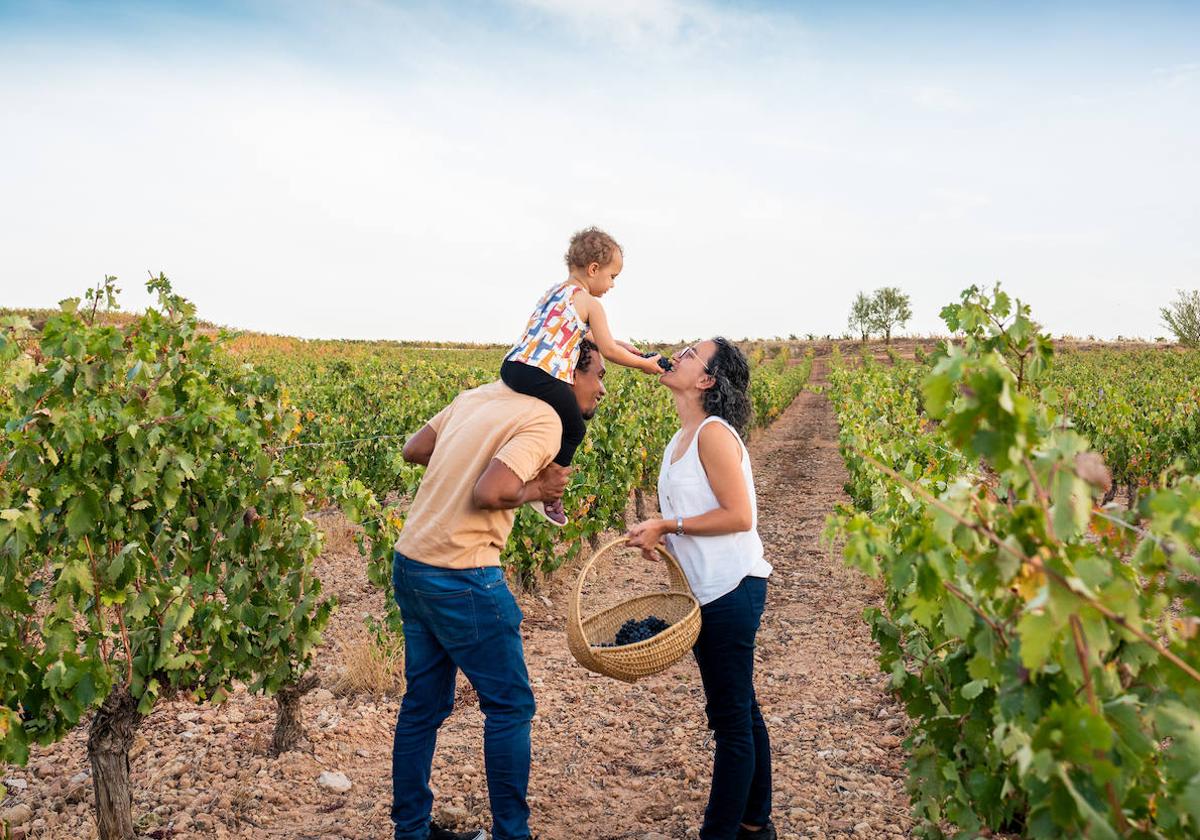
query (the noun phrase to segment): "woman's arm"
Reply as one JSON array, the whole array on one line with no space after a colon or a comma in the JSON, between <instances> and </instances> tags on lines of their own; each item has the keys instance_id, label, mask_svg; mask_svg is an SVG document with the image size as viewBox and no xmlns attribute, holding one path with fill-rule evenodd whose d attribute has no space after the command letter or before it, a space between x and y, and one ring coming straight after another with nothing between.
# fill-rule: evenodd
<instances>
[{"instance_id":1,"label":"woman's arm","mask_svg":"<svg viewBox=\"0 0 1200 840\"><path fill-rule=\"evenodd\" d=\"M747 531L753 527L753 509L741 468L742 446L734 434L721 423L710 423L701 428L698 444L701 461L719 506L700 515L683 518L684 533L691 536L715 536ZM653 518L637 524L629 530L630 545L650 551L665 535L675 532L677 523L674 519Z\"/></svg>"},{"instance_id":2,"label":"woman's arm","mask_svg":"<svg viewBox=\"0 0 1200 840\"><path fill-rule=\"evenodd\" d=\"M630 345L616 341L612 335L604 309L598 300L585 292L580 291L577 295L576 310L589 326L592 338L604 358L617 364L655 374L663 373L657 363L657 355L647 358L638 355L628 349Z\"/></svg>"}]
</instances>

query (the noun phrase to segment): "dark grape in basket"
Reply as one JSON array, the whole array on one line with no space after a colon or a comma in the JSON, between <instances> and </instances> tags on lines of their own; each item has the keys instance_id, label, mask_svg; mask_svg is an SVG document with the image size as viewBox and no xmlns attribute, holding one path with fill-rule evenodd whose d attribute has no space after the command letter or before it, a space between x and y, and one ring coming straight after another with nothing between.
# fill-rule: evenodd
<instances>
[{"instance_id":1,"label":"dark grape in basket","mask_svg":"<svg viewBox=\"0 0 1200 840\"><path fill-rule=\"evenodd\" d=\"M628 619L617 632L613 643L602 644L601 646L622 646L648 640L669 627L669 623L658 617L652 615L640 620Z\"/></svg>"}]
</instances>

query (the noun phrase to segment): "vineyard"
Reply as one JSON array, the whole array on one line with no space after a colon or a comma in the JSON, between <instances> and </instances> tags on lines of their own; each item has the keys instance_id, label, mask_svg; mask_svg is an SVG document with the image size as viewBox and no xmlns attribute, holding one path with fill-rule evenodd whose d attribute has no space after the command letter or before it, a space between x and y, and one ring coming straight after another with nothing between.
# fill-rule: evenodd
<instances>
[{"instance_id":1,"label":"vineyard","mask_svg":"<svg viewBox=\"0 0 1200 840\"><path fill-rule=\"evenodd\" d=\"M844 540L847 560L885 581L884 605L867 611L884 668L912 718L909 791L922 834L1002 832L1031 837L1194 837L1200 829L1200 592L1200 479L1173 474L1195 456L1195 428L1194 355L1120 359L1110 373L1111 356L1071 357L1059 368L1049 343L1022 305L972 289L942 313L950 330L964 337L922 363L839 365L829 378L853 502L830 519L830 535ZM1101 508L1114 483L1107 464L1130 487L1129 511Z\"/></svg>"},{"instance_id":2,"label":"vineyard","mask_svg":"<svg viewBox=\"0 0 1200 840\"><path fill-rule=\"evenodd\" d=\"M406 502L416 490L423 468L405 463L400 452L406 439L461 391L496 379L504 350L452 351L371 346L348 351L336 343L317 343L302 355L263 341L251 346L235 343L235 354L278 380L298 420L289 438L277 450L284 465L308 480L319 502L337 500L367 531L366 549L374 556L373 579L384 588L390 586L391 546L402 523ZM611 365L605 381L607 394L574 461L574 471L564 500L569 522L562 530L549 525L529 509L520 510L503 562L518 582L531 583L536 573L550 572L574 558L603 532L621 526L631 493L653 487L663 449L674 431L674 413L668 392L646 375ZM751 386L755 428L769 424L789 405L808 380L812 355L793 363L786 348L769 360L754 353Z\"/></svg>"},{"instance_id":3,"label":"vineyard","mask_svg":"<svg viewBox=\"0 0 1200 840\"><path fill-rule=\"evenodd\" d=\"M1110 502L1119 490L1126 492L1127 507L1135 507L1139 492L1153 485L1165 471L1187 475L1200 473L1200 355L1193 352L1158 352L1144 351L1065 353L1057 359L1048 381L1063 392L1064 406L1076 427L1103 456L1112 473L1113 485L1102 500Z\"/></svg>"},{"instance_id":4,"label":"vineyard","mask_svg":"<svg viewBox=\"0 0 1200 840\"><path fill-rule=\"evenodd\" d=\"M160 276L147 284L160 303L138 318L96 319L100 306L116 303L112 280L34 326L26 316L7 317L0 351L4 366L3 404L8 455L0 472L0 678L0 759L20 766L28 760L31 745L53 743L90 715L88 748L101 838L132 837L128 755L135 731L161 698L220 703L238 685L275 697L279 708L272 752L286 752L300 736L299 699L317 684L307 673L333 607L312 568L322 542L310 514L336 504L361 528L358 539L373 583L388 590L391 550L421 473L401 458L402 443L461 390L496 379L502 351L435 349L331 342L310 344L298 353L295 341L212 336L200 328L193 308ZM622 527L630 495L652 482L674 418L667 392L643 374L616 368L606 380L608 394L579 452L565 501L571 524L556 530L527 511L520 512L503 564L523 589L575 556L605 530ZM794 365L786 353L754 364L753 393L759 425L765 425L790 403L807 381L810 359Z\"/></svg>"},{"instance_id":5,"label":"vineyard","mask_svg":"<svg viewBox=\"0 0 1200 840\"><path fill-rule=\"evenodd\" d=\"M764 630L764 708L787 766L779 768L781 825L892 838L909 817L880 817L891 788L876 775L890 760L907 761L906 810L919 836L1179 838L1200 834L1200 714L1200 352L1056 349L1020 303L972 288L942 313L952 339L931 350L872 352L852 345L748 347L762 530L777 570ZM85 726L90 800L100 838L175 837L174 803L138 786L138 731L194 705L220 709L270 698L275 718L262 754L286 757L303 736L301 699L318 686L319 657L340 606L367 603L321 570L333 537L316 524L348 519L374 603L390 605L390 553L422 471L400 457L405 440L461 390L495 380L503 348L322 341L226 334L199 323L193 307L160 276L148 284L159 303L144 314L103 318L115 295L111 282L47 315L5 317L0 350L6 452L0 475L0 754L18 800L17 836L26 836L21 767ZM560 740L544 747L582 801L623 794L640 819L683 828L673 799L699 796L695 771L708 754L662 737L657 719L675 713L685 684L670 676L624 695L571 671L562 651L556 570L627 524L630 506L650 511L658 465L676 420L668 392L644 374L610 366L605 397L578 454L566 497L569 526L560 530L521 510L502 562L530 611L531 674L566 687L539 689L545 729ZM884 678L853 675L829 603L864 610ZM872 594L831 573L812 574L795 559L829 514L824 537L883 587ZM846 492L796 458L820 423L796 413L832 409ZM643 765L616 760L607 724L658 750ZM581 723L572 708L613 702L649 730L616 721ZM367 627L379 644L402 644L395 610L375 610ZM238 813L195 824L196 837L252 830ZM606 768L598 781L574 776L576 747ZM875 703L869 716L840 711L847 692ZM552 806L567 821L586 818L561 796ZM377 795L366 792L360 810L378 816ZM909 722L884 726L900 702ZM865 660L876 652L864 638L856 652ZM823 384L804 392L819 364Z\"/></svg>"}]
</instances>

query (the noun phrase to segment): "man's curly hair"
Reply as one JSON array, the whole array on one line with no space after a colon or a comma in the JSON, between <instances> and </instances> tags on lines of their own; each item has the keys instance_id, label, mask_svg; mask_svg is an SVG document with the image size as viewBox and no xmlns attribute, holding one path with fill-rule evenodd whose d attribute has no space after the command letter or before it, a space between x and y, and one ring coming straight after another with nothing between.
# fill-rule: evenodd
<instances>
[{"instance_id":1,"label":"man's curly hair","mask_svg":"<svg viewBox=\"0 0 1200 840\"><path fill-rule=\"evenodd\" d=\"M717 337L712 339L716 346L716 350L705 371L715 379L714 385L703 392L703 407L707 415L720 417L727 422L744 438L752 413L752 405L749 394L750 372L747 359L735 345L725 338Z\"/></svg>"},{"instance_id":2,"label":"man's curly hair","mask_svg":"<svg viewBox=\"0 0 1200 840\"><path fill-rule=\"evenodd\" d=\"M607 233L593 226L577 232L572 237L567 251L564 256L568 268L585 268L593 262L597 263L602 267L608 265L619 252L623 253L621 246Z\"/></svg>"},{"instance_id":3,"label":"man's curly hair","mask_svg":"<svg viewBox=\"0 0 1200 840\"><path fill-rule=\"evenodd\" d=\"M576 370L585 373L590 371L595 355L599 353L599 349L597 345L589 339L581 339L579 346L579 354L576 365Z\"/></svg>"}]
</instances>

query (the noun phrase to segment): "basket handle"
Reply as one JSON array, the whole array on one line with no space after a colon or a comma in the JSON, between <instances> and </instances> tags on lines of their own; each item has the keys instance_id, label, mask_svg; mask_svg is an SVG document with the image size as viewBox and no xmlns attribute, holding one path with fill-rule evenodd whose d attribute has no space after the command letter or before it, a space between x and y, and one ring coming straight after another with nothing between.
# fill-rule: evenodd
<instances>
[{"instance_id":1,"label":"basket handle","mask_svg":"<svg viewBox=\"0 0 1200 840\"><path fill-rule=\"evenodd\" d=\"M589 557L581 570L576 582L570 613L580 638L585 638L582 623L582 613L581 604L583 583L596 560L613 548L628 542L628 536L620 536L605 544ZM666 563L671 591L680 592L691 595L691 590L683 571L677 560L660 542L655 547L659 555Z\"/></svg>"}]
</instances>

